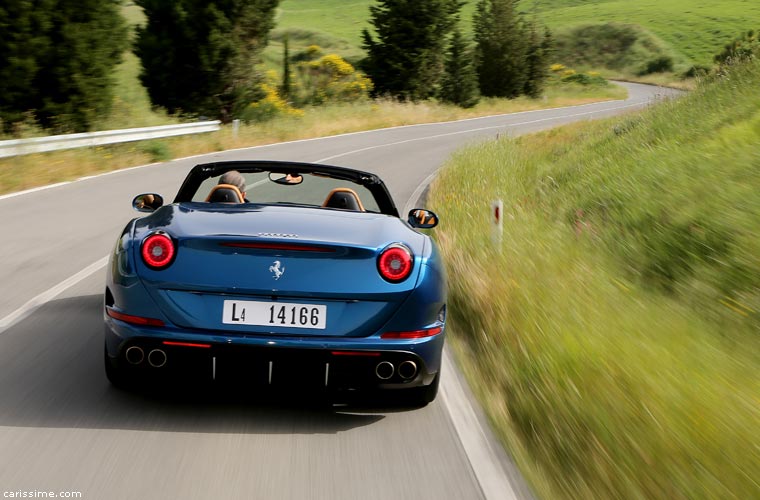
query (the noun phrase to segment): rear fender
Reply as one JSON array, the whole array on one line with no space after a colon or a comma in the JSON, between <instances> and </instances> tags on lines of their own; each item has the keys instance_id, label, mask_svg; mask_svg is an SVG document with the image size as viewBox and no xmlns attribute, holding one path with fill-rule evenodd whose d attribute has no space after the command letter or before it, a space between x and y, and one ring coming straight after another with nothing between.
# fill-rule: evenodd
<instances>
[{"instance_id":1,"label":"rear fender","mask_svg":"<svg viewBox=\"0 0 760 500\"><path fill-rule=\"evenodd\" d=\"M109 259L104 306L110 307L119 312L141 317L158 319L168 324L168 320L150 297L146 288L135 272L135 257L136 247L132 236L134 225L134 219L123 230ZM107 315L104 309L104 317L107 324L116 321ZM109 353L114 354L116 346L109 345Z\"/></svg>"},{"instance_id":2,"label":"rear fender","mask_svg":"<svg viewBox=\"0 0 760 500\"><path fill-rule=\"evenodd\" d=\"M441 355L445 334L445 310L447 294L445 283L445 276L434 255L434 261L428 260L422 267L418 285L402 305L381 330L380 333L389 332L411 331L443 326L443 331L432 340L429 338L387 341L393 343L393 349L406 350L417 353L424 359L430 373L435 373L440 369L441 361Z\"/></svg>"}]
</instances>

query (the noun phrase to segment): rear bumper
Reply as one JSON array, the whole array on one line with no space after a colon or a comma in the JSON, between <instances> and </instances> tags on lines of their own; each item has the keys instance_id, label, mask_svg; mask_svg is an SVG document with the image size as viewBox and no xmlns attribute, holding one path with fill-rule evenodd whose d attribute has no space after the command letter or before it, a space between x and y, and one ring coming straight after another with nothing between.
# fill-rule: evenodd
<instances>
[{"instance_id":1,"label":"rear bumper","mask_svg":"<svg viewBox=\"0 0 760 500\"><path fill-rule=\"evenodd\" d=\"M210 382L222 384L243 384L256 387L286 387L311 390L402 389L430 385L439 371L444 340L444 332L432 337L410 340L383 340L378 337L358 338L318 338L263 336L235 336L167 328L138 327L106 316L105 327L107 353L112 361L134 376L161 379L174 379L177 383ZM128 362L126 354L131 347L138 347L143 356L134 355ZM157 350L152 360L150 354ZM133 349L131 354L140 354Z\"/></svg>"}]
</instances>

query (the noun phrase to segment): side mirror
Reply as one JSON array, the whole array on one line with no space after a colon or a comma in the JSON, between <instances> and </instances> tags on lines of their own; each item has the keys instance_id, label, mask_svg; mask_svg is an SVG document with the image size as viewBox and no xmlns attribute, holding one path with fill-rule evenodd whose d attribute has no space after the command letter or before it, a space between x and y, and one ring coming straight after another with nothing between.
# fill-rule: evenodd
<instances>
[{"instance_id":1,"label":"side mirror","mask_svg":"<svg viewBox=\"0 0 760 500\"><path fill-rule=\"evenodd\" d=\"M151 213L163 206L164 200L160 195L153 193L146 194L142 194L135 197L132 202L133 209L139 212L147 213Z\"/></svg>"},{"instance_id":2,"label":"side mirror","mask_svg":"<svg viewBox=\"0 0 760 500\"><path fill-rule=\"evenodd\" d=\"M437 226L439 221L438 217L434 212L424 209L413 209L409 212L407 221L412 227L422 229L429 229Z\"/></svg>"}]
</instances>

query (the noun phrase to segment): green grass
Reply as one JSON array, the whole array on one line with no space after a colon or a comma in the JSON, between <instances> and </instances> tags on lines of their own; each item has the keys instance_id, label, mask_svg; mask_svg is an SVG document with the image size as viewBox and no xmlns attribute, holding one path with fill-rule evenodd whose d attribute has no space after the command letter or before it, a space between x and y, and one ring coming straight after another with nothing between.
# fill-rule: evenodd
<instances>
[{"instance_id":1,"label":"green grass","mask_svg":"<svg viewBox=\"0 0 760 500\"><path fill-rule=\"evenodd\" d=\"M597 0L528 0L520 3L520 9L530 15L534 13L554 31L581 24L598 24L612 21L639 25L664 41L676 55L677 59L689 64L711 64L713 55L720 51L723 46L741 33L751 29L760 29L760 3L747 0L681 0L665 1L655 0L619 1ZM352 48L349 55L355 55L361 46L361 30L369 25L369 6L374 4L374 0L354 0L347 3L340 0L323 0L319 3L308 0L283 0L279 9L278 28L298 28L312 30L318 33L328 34L349 44ZM468 0L462 11L463 27L470 33L475 0Z\"/></svg>"},{"instance_id":2,"label":"green grass","mask_svg":"<svg viewBox=\"0 0 760 500\"><path fill-rule=\"evenodd\" d=\"M129 49L123 54L122 62L115 68L114 77L115 82L113 108L109 116L99 120L93 126L93 130L103 130L129 128L178 123L178 120L152 108L147 91L139 82L140 64L139 60ZM146 21L142 9L131 2L124 2L121 11L132 31L130 38L134 36L134 28Z\"/></svg>"},{"instance_id":3,"label":"green grass","mask_svg":"<svg viewBox=\"0 0 760 500\"><path fill-rule=\"evenodd\" d=\"M522 4L524 9L530 10L531 4L536 5L539 17L554 30L579 24L600 23L612 21L640 25L662 39L677 53L691 63L708 65L712 63L712 57L727 43L745 31L752 29L760 29L760 3L744 0L713 0L709 1L693 0L580 1L576 0L533 0Z\"/></svg>"},{"instance_id":4,"label":"green grass","mask_svg":"<svg viewBox=\"0 0 760 500\"><path fill-rule=\"evenodd\" d=\"M450 326L459 359L497 430L540 496L548 498L757 498L760 487L760 195L760 102L755 93L760 83L760 65L756 65L644 113L610 121L570 126L532 136L480 145L458 153L434 184L429 203L443 221L435 233L444 253L450 280ZM504 236L500 246L491 244L487 210L493 199L504 199Z\"/></svg>"},{"instance_id":5,"label":"green grass","mask_svg":"<svg viewBox=\"0 0 760 500\"><path fill-rule=\"evenodd\" d=\"M336 39L345 41L355 48L361 48L361 29L369 27L369 6L375 2L368 0L324 0L317 2L310 0L285 0L280 3L276 20L278 30L287 29L295 29L312 30L317 33L327 34Z\"/></svg>"}]
</instances>

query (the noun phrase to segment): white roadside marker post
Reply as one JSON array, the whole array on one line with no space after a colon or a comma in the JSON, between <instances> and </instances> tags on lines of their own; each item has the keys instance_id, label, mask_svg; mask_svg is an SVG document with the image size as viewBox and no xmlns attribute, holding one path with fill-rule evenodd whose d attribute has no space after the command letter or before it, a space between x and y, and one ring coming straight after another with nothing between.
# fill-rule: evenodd
<instances>
[{"instance_id":1,"label":"white roadside marker post","mask_svg":"<svg viewBox=\"0 0 760 500\"><path fill-rule=\"evenodd\" d=\"M233 119L232 124L233 138L237 139L239 131L240 121L239 119Z\"/></svg>"},{"instance_id":2,"label":"white roadside marker post","mask_svg":"<svg viewBox=\"0 0 760 500\"><path fill-rule=\"evenodd\" d=\"M497 200L491 203L491 215L492 237L492 241L497 248L501 247L503 231L503 200Z\"/></svg>"}]
</instances>

